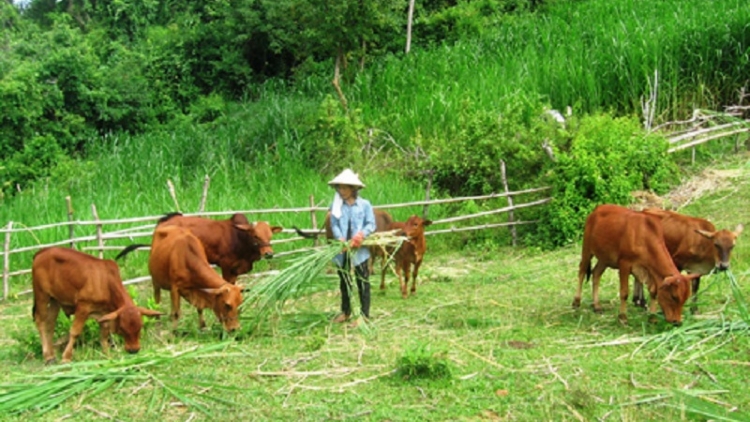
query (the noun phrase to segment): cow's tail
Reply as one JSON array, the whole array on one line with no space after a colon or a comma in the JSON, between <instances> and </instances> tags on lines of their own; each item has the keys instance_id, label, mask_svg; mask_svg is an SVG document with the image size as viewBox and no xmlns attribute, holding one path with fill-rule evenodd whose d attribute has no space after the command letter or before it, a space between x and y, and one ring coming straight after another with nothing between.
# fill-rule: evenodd
<instances>
[{"instance_id":1,"label":"cow's tail","mask_svg":"<svg viewBox=\"0 0 750 422\"><path fill-rule=\"evenodd\" d=\"M323 233L323 229L317 232L311 233L306 233L302 231L302 230L295 226L293 226L294 229L298 235L304 238L308 239L312 239L316 238L321 234Z\"/></svg>"},{"instance_id":2,"label":"cow's tail","mask_svg":"<svg viewBox=\"0 0 750 422\"><path fill-rule=\"evenodd\" d=\"M138 248L150 246L149 244L132 244L123 249L115 258L115 260L118 260L128 254L134 250L138 249Z\"/></svg>"}]
</instances>

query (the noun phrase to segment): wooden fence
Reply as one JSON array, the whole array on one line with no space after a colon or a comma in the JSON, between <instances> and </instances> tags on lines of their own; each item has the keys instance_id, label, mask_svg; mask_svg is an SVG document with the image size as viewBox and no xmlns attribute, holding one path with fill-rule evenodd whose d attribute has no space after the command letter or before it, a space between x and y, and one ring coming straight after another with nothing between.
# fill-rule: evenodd
<instances>
[{"instance_id":1,"label":"wooden fence","mask_svg":"<svg viewBox=\"0 0 750 422\"><path fill-rule=\"evenodd\" d=\"M95 242L96 246L81 246L80 250L96 252L101 259L105 250L122 250L124 246L105 245L108 240L123 239L150 238L156 223L163 215L138 217L119 219L99 219L95 205L90 209L94 220L80 221L74 220L69 198L68 203L68 221L30 227L14 227L14 222L10 221L0 232L4 234L3 263L3 299L7 299L10 293L10 278L32 273L30 268L12 269L10 263L11 255L23 253L34 253L40 249L53 246L67 246L76 248L77 244ZM509 227L512 232L515 245L515 226L534 223L537 221L515 221L512 211L541 205L549 202L552 198L545 198L522 203L512 200L516 196L541 192L550 188L544 187L511 192L506 188L505 192L486 195L416 201L416 202L376 205L377 209L394 209L407 207L422 206L425 217L429 206L433 205L499 198L507 198L508 206L478 213L433 220L433 226L446 225L457 222L508 212L508 222L483 224L466 227L457 227L453 226L443 229L426 231L426 235L431 235L503 227ZM298 208L280 208L213 212L183 213L187 216L200 216L204 217L227 216L235 213L252 214L309 213L312 227L302 232L319 232L316 212L327 212L327 207L314 206L314 198L310 195L310 206ZM48 243L10 249L13 234L21 232L37 232L68 227L69 237ZM76 227L93 228L94 234L78 237L74 237ZM299 236L293 237L273 240L272 245L307 240ZM308 251L313 248L305 247L275 254L278 257ZM132 227L105 232L107 225L136 224ZM125 285L151 280L147 275L125 281ZM281 233L296 234L295 230L286 228ZM32 290L23 290L19 295L28 294Z\"/></svg>"}]
</instances>

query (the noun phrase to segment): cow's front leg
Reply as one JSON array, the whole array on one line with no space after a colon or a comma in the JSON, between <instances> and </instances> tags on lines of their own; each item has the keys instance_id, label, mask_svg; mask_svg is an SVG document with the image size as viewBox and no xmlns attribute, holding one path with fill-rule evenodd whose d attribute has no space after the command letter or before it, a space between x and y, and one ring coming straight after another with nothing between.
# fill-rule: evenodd
<instances>
[{"instance_id":1,"label":"cow's front leg","mask_svg":"<svg viewBox=\"0 0 750 422\"><path fill-rule=\"evenodd\" d=\"M197 310L199 321L199 328L200 330L204 330L206 329L206 325L203 314L203 309L201 308L196 308Z\"/></svg>"},{"instance_id":2,"label":"cow's front leg","mask_svg":"<svg viewBox=\"0 0 750 422\"><path fill-rule=\"evenodd\" d=\"M653 324L657 322L658 320L656 315L658 311L657 308L658 303L657 296L657 286L649 286L650 298L648 308L649 318L649 322ZM651 281L654 282L656 281Z\"/></svg>"},{"instance_id":3,"label":"cow's front leg","mask_svg":"<svg viewBox=\"0 0 750 422\"><path fill-rule=\"evenodd\" d=\"M107 355L109 354L110 338L112 331L112 327L113 321L106 321L100 323L100 340L101 348L104 354Z\"/></svg>"},{"instance_id":4,"label":"cow's front leg","mask_svg":"<svg viewBox=\"0 0 750 422\"><path fill-rule=\"evenodd\" d=\"M420 256L415 262L414 264L412 278L412 282L411 293L415 295L416 291L417 278L422 261L422 260Z\"/></svg>"},{"instance_id":5,"label":"cow's front leg","mask_svg":"<svg viewBox=\"0 0 750 422\"><path fill-rule=\"evenodd\" d=\"M69 363L72 359L74 345L78 337L82 333L87 317L88 319L89 311L87 307L79 305L76 310L69 334L69 338L68 343L63 353L62 358L62 363Z\"/></svg>"},{"instance_id":6,"label":"cow's front leg","mask_svg":"<svg viewBox=\"0 0 750 422\"><path fill-rule=\"evenodd\" d=\"M592 271L592 304L593 308L596 313L602 313L603 310L600 304L599 298L599 294L600 280L606 268L606 266L599 260Z\"/></svg>"},{"instance_id":7,"label":"cow's front leg","mask_svg":"<svg viewBox=\"0 0 750 422\"><path fill-rule=\"evenodd\" d=\"M397 276L399 281L399 285L402 296L402 298L406 298L407 296L407 288L405 284L404 285L403 275L402 273L403 269L402 265L398 262L395 267Z\"/></svg>"}]
</instances>

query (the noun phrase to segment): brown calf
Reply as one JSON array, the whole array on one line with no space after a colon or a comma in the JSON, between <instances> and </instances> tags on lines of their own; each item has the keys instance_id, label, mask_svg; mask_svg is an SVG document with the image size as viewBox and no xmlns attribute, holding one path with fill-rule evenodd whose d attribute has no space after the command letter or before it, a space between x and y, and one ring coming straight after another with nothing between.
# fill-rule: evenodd
<instances>
[{"instance_id":1,"label":"brown calf","mask_svg":"<svg viewBox=\"0 0 750 422\"><path fill-rule=\"evenodd\" d=\"M140 349L140 333L142 326L141 316L156 316L162 313L136 306L122 284L119 268L113 260L104 260L70 249L53 247L42 249L33 257L32 278L34 299L33 312L34 320L40 334L44 359L48 364L56 359L53 344L54 327L61 308L67 316L74 315L67 345L62 356L62 362L71 362L75 341L82 331L87 317L96 318L100 325L100 340L103 351L107 354L109 346L109 335L113 331L124 338L126 352L137 353Z\"/></svg>"},{"instance_id":2,"label":"brown calf","mask_svg":"<svg viewBox=\"0 0 750 422\"><path fill-rule=\"evenodd\" d=\"M700 286L700 277L709 273L714 269L721 271L729 269L732 250L735 246L736 240L743 230L743 225L739 224L734 231L726 230L717 231L714 225L707 220L656 208L651 208L643 211L660 219L663 229L665 244L678 270L698 275L692 282L692 292L694 300ZM633 303L639 306L645 307L645 301L642 284L636 280L634 287ZM694 303L691 308L692 312L697 312L697 307Z\"/></svg>"},{"instance_id":3,"label":"brown calf","mask_svg":"<svg viewBox=\"0 0 750 422\"><path fill-rule=\"evenodd\" d=\"M155 300L159 304L161 288L170 292L173 328L177 329L177 323L180 316L180 297L184 297L190 303L197 308L200 328L206 328L202 310L210 307L226 331L232 331L240 327L238 316L238 308L242 301L241 287L230 283L221 278L208 262L203 246L196 236L186 229L176 226L158 226L154 233L149 260L149 270L152 278Z\"/></svg>"},{"instance_id":4,"label":"brown calf","mask_svg":"<svg viewBox=\"0 0 750 422\"><path fill-rule=\"evenodd\" d=\"M393 252L393 248L389 248L388 253L392 255L400 285L401 293L403 298L408 298L407 290L411 273L412 284L411 289L412 294L416 293L416 285L418 273L425 253L427 248L424 231L425 227L432 224L432 220L424 220L416 215L412 215L406 222L394 222L389 225L388 230L401 230L396 234L405 236L409 239L405 241ZM381 273L381 280L380 289L385 290L385 261Z\"/></svg>"},{"instance_id":5,"label":"brown calf","mask_svg":"<svg viewBox=\"0 0 750 422\"><path fill-rule=\"evenodd\" d=\"M663 230L657 217L614 205L599 205L587 218L584 231L582 255L579 267L578 285L573 304L574 309L580 306L583 280L593 273L592 290L594 311L602 312L599 302L599 283L602 275L606 268L617 268L619 272L620 286L620 304L619 317L623 324L627 322L626 308L629 286L628 280L630 273L648 286L651 297L650 311L655 314L657 301L661 307L668 322L679 324L682 319L682 309L691 292L690 281L698 275L686 276L680 273L671 258L664 242ZM595 256L597 261L592 273L591 260Z\"/></svg>"}]
</instances>

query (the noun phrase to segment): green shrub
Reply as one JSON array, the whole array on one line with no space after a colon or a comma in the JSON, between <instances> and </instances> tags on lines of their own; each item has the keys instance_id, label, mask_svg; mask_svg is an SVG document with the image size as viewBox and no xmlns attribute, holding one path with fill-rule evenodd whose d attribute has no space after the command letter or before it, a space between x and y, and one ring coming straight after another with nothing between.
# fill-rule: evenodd
<instances>
[{"instance_id":1,"label":"green shrub","mask_svg":"<svg viewBox=\"0 0 750 422\"><path fill-rule=\"evenodd\" d=\"M423 379L434 380L449 379L452 375L452 369L446 357L446 352L439 350L434 350L431 346L421 343L405 350L397 362L397 375L406 380L416 380Z\"/></svg>"},{"instance_id":2,"label":"green shrub","mask_svg":"<svg viewBox=\"0 0 750 422\"><path fill-rule=\"evenodd\" d=\"M579 238L587 216L598 204L609 203L625 205L632 201L631 191L647 189L660 192L667 188L676 170L667 153L668 144L661 136L644 134L638 121L632 118L614 118L607 113L582 118L571 130L573 136L569 149L558 154L558 160L546 181L552 186L552 202L541 211L541 220L537 227L534 243L547 247L563 245Z\"/></svg>"},{"instance_id":3,"label":"green shrub","mask_svg":"<svg viewBox=\"0 0 750 422\"><path fill-rule=\"evenodd\" d=\"M542 139L550 136L555 138L561 135L557 129L558 125L543 117L543 106L520 99L506 103L502 110L476 109L467 102L458 118L457 124L445 131L442 137L425 139L422 143L430 159L424 165L433 172L433 183L438 190L452 196L459 196L485 194L503 191L500 160L505 161L509 188L513 190L527 186L540 186L537 182L548 159L541 147Z\"/></svg>"}]
</instances>

